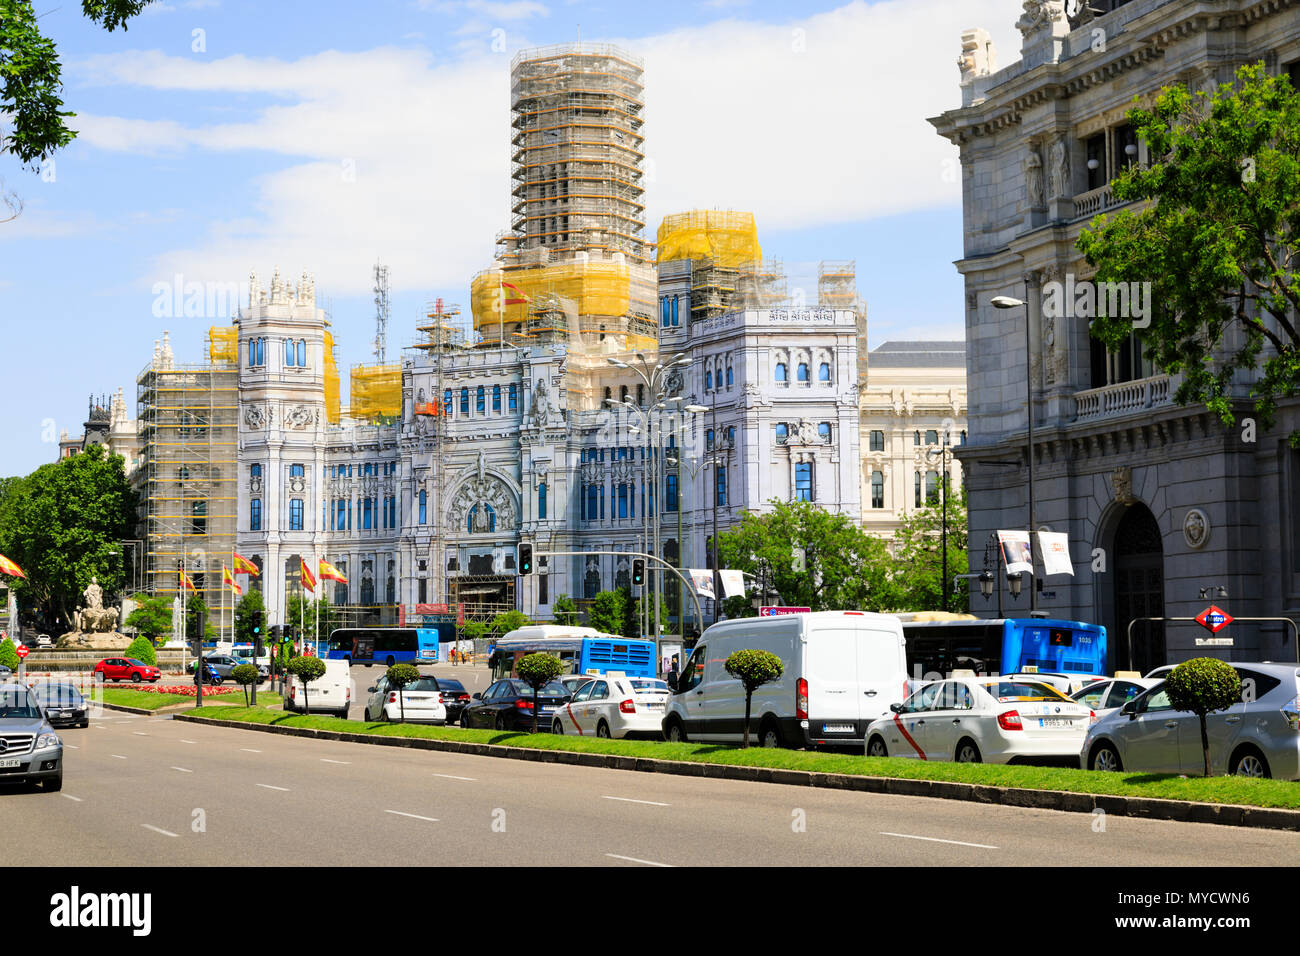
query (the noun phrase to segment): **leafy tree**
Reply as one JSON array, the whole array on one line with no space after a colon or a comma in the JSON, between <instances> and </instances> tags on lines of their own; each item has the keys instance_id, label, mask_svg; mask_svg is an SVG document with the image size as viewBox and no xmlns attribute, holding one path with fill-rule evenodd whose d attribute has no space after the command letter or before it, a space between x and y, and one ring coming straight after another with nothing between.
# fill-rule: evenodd
<instances>
[{"instance_id":1,"label":"leafy tree","mask_svg":"<svg viewBox=\"0 0 1300 956\"><path fill-rule=\"evenodd\" d=\"M1256 414L1265 427L1272 426L1278 399L1300 395L1300 336L1295 317L1300 305L1300 275L1294 267L1300 252L1300 98L1286 77L1269 77L1263 63L1240 67L1234 82L1196 95L1183 86L1165 87L1152 110L1132 109L1127 116L1152 157L1149 166L1132 165L1111 182L1115 198L1145 205L1095 219L1076 243L1103 282L1151 282L1149 326L1138 333L1157 368L1184 376L1174 398L1181 404L1204 403L1228 428L1234 424L1233 393L1239 370L1263 369L1250 386ZM1130 316L1110 315L1093 320L1092 335L1117 348L1135 329ZM1290 434L1291 447L1300 448L1300 430Z\"/></svg>"},{"instance_id":2,"label":"leafy tree","mask_svg":"<svg viewBox=\"0 0 1300 956\"><path fill-rule=\"evenodd\" d=\"M240 599L236 605L234 612L234 633L236 641L243 642L254 642L252 628L255 615L261 615L262 626L261 639L265 642L267 638L264 603L262 593L256 589L250 588Z\"/></svg>"},{"instance_id":3,"label":"leafy tree","mask_svg":"<svg viewBox=\"0 0 1300 956\"><path fill-rule=\"evenodd\" d=\"M286 671L291 674L297 676L302 685L304 692L303 713L309 713L308 690L309 683L319 678L325 674L326 668L324 661L314 656L297 656L289 660L285 666Z\"/></svg>"},{"instance_id":4,"label":"leafy tree","mask_svg":"<svg viewBox=\"0 0 1300 956\"><path fill-rule=\"evenodd\" d=\"M216 631L210 620L206 603L200 594L196 593L190 595L186 603L186 639L191 640L212 640L216 635Z\"/></svg>"},{"instance_id":5,"label":"leafy tree","mask_svg":"<svg viewBox=\"0 0 1300 956\"><path fill-rule=\"evenodd\" d=\"M397 688L400 714L400 721L404 723L404 699L402 691L405 687L417 681L421 676L417 668L409 663L400 662L394 664L387 669L386 674L390 686Z\"/></svg>"},{"instance_id":6,"label":"leafy tree","mask_svg":"<svg viewBox=\"0 0 1300 956\"><path fill-rule=\"evenodd\" d=\"M626 638L636 638L645 636L640 632L640 624L644 603L650 599L644 595L635 599L631 598L630 591L626 600L625 615L625 627L621 632ZM670 620L669 606L661 594L659 604L661 629L667 627ZM650 626L653 630L653 610L651 610Z\"/></svg>"},{"instance_id":7,"label":"leafy tree","mask_svg":"<svg viewBox=\"0 0 1300 956\"><path fill-rule=\"evenodd\" d=\"M753 605L750 597L743 595L737 595L723 600L722 605L723 612L728 619L757 616L758 612Z\"/></svg>"},{"instance_id":8,"label":"leafy tree","mask_svg":"<svg viewBox=\"0 0 1300 956\"><path fill-rule=\"evenodd\" d=\"M260 682L260 675L255 665L248 663L243 663L238 665L231 670L231 676L241 687L245 693L246 706L251 706L250 693L250 688Z\"/></svg>"},{"instance_id":9,"label":"leafy tree","mask_svg":"<svg viewBox=\"0 0 1300 956\"><path fill-rule=\"evenodd\" d=\"M0 512L0 551L21 566L28 578L11 582L22 602L39 610L46 620L71 622L72 614L93 576L108 596L117 592L123 581L124 564L120 542L135 535L137 497L127 484L122 456L107 456L101 446L91 445L85 452L41 467L27 477L8 483Z\"/></svg>"},{"instance_id":10,"label":"leafy tree","mask_svg":"<svg viewBox=\"0 0 1300 956\"><path fill-rule=\"evenodd\" d=\"M750 724L752 695L761 685L781 679L783 671L783 665L779 657L767 651L751 649L743 649L734 652L728 657L724 666L729 675L741 681L746 693L743 747L748 749L750 740Z\"/></svg>"},{"instance_id":11,"label":"leafy tree","mask_svg":"<svg viewBox=\"0 0 1300 956\"><path fill-rule=\"evenodd\" d=\"M956 495L950 496L947 506L947 537L949 592L945 597L943 590L943 506L941 502L931 502L903 517L895 537L895 552L898 566L906 568L906 573L896 577L898 608L909 610L944 610L967 607L967 579L957 579L956 575L967 573L969 560L966 494L964 488ZM958 581L958 591L952 592L952 581Z\"/></svg>"},{"instance_id":12,"label":"leafy tree","mask_svg":"<svg viewBox=\"0 0 1300 956\"><path fill-rule=\"evenodd\" d=\"M312 641L327 640L332 631L343 626L342 615L326 596L314 601L302 594L291 594L286 601L286 613L284 624L293 628L300 636Z\"/></svg>"},{"instance_id":13,"label":"leafy tree","mask_svg":"<svg viewBox=\"0 0 1300 956\"><path fill-rule=\"evenodd\" d=\"M550 654L538 652L526 655L516 663L516 674L533 689L533 707L532 734L538 733L538 706L537 699L540 689L563 674L564 667L559 658Z\"/></svg>"},{"instance_id":14,"label":"leafy tree","mask_svg":"<svg viewBox=\"0 0 1300 956\"><path fill-rule=\"evenodd\" d=\"M579 618L578 606L569 595L559 595L552 604L552 610L556 623L565 626L577 626Z\"/></svg>"},{"instance_id":15,"label":"leafy tree","mask_svg":"<svg viewBox=\"0 0 1300 956\"><path fill-rule=\"evenodd\" d=\"M136 637L129 645L124 653L125 657L140 660L147 664L157 666L157 658L153 642L142 635Z\"/></svg>"},{"instance_id":16,"label":"leafy tree","mask_svg":"<svg viewBox=\"0 0 1300 956\"><path fill-rule=\"evenodd\" d=\"M768 513L743 512L739 523L719 535L719 554L722 566L754 574L765 588L775 588L788 604L820 610L849 609L883 611L895 609L900 595L891 574L893 563L883 539L867 534L848 515L829 512L809 502L784 502L773 500ZM805 552L804 571L793 569L794 549L801 546Z\"/></svg>"},{"instance_id":17,"label":"leafy tree","mask_svg":"<svg viewBox=\"0 0 1300 956\"><path fill-rule=\"evenodd\" d=\"M1206 720L1207 714L1229 708L1241 701L1242 681L1237 671L1229 663L1213 658L1196 658L1184 662L1173 669L1166 680L1165 689L1174 710L1193 712L1199 718L1204 764L1204 777L1212 776Z\"/></svg>"},{"instance_id":18,"label":"leafy tree","mask_svg":"<svg viewBox=\"0 0 1300 956\"><path fill-rule=\"evenodd\" d=\"M133 628L142 636L152 641L170 633L172 626L172 599L164 595L137 594L132 599L136 606L123 622L123 626Z\"/></svg>"},{"instance_id":19,"label":"leafy tree","mask_svg":"<svg viewBox=\"0 0 1300 956\"><path fill-rule=\"evenodd\" d=\"M12 639L6 636L3 640L0 640L0 666L8 667L12 671L17 671L19 667L19 659L16 652L16 647Z\"/></svg>"},{"instance_id":20,"label":"leafy tree","mask_svg":"<svg viewBox=\"0 0 1300 956\"><path fill-rule=\"evenodd\" d=\"M526 615L517 609L496 614L491 623L490 630L500 636L527 625L531 623Z\"/></svg>"},{"instance_id":21,"label":"leafy tree","mask_svg":"<svg viewBox=\"0 0 1300 956\"><path fill-rule=\"evenodd\" d=\"M588 612L588 625L604 634L622 634L624 619L624 597L620 591L602 591L596 595Z\"/></svg>"},{"instance_id":22,"label":"leafy tree","mask_svg":"<svg viewBox=\"0 0 1300 956\"><path fill-rule=\"evenodd\" d=\"M459 627L459 635L461 639L472 640L477 640L485 638L491 629L486 622L478 621L467 621Z\"/></svg>"}]
</instances>

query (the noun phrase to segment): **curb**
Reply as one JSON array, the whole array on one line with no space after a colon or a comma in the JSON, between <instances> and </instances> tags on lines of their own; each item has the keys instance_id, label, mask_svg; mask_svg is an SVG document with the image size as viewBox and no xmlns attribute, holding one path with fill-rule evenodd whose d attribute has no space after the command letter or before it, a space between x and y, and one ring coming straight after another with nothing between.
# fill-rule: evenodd
<instances>
[{"instance_id":1,"label":"curb","mask_svg":"<svg viewBox=\"0 0 1300 956\"><path fill-rule=\"evenodd\" d=\"M123 705L106 703L101 701L98 705L104 709L139 715L152 715L157 713L157 711Z\"/></svg>"},{"instance_id":2,"label":"curb","mask_svg":"<svg viewBox=\"0 0 1300 956\"><path fill-rule=\"evenodd\" d=\"M776 768L728 765L567 751L557 751L427 738L392 737L250 723L176 713L174 719L210 725L327 740L614 769L698 777L847 790L902 796L919 796L1015 807L1124 816L1152 819L1281 830L1300 831L1300 810L1206 803L1164 799L1017 788L944 781L865 776Z\"/></svg>"}]
</instances>

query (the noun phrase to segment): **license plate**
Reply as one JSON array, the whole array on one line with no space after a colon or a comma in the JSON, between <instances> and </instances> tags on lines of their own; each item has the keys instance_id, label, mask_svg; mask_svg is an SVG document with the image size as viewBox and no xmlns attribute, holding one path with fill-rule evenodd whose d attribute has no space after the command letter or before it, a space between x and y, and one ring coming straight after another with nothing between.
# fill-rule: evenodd
<instances>
[{"instance_id":1,"label":"license plate","mask_svg":"<svg viewBox=\"0 0 1300 956\"><path fill-rule=\"evenodd\" d=\"M0 768L15 768L21 766L22 761L17 758L0 758Z\"/></svg>"},{"instance_id":2,"label":"license plate","mask_svg":"<svg viewBox=\"0 0 1300 956\"><path fill-rule=\"evenodd\" d=\"M645 705L648 710L663 710L665 705L662 703L650 703Z\"/></svg>"},{"instance_id":3,"label":"license plate","mask_svg":"<svg viewBox=\"0 0 1300 956\"><path fill-rule=\"evenodd\" d=\"M856 729L850 725L823 725L823 733L851 733Z\"/></svg>"},{"instance_id":4,"label":"license plate","mask_svg":"<svg viewBox=\"0 0 1300 956\"><path fill-rule=\"evenodd\" d=\"M1040 720L1040 726L1047 728L1056 728L1072 726L1073 722L1067 719L1059 718L1046 718Z\"/></svg>"}]
</instances>

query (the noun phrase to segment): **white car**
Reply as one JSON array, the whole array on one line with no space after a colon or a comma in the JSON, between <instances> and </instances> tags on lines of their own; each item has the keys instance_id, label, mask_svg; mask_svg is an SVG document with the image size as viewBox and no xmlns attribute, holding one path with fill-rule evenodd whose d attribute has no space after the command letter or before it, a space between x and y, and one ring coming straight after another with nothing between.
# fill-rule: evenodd
<instances>
[{"instance_id":1,"label":"white car","mask_svg":"<svg viewBox=\"0 0 1300 956\"><path fill-rule=\"evenodd\" d=\"M642 679L608 674L588 681L578 688L570 701L559 706L552 721L552 733L613 738L621 738L636 735L660 739L662 722L669 697L666 686L661 689L649 685L639 690L634 682ZM646 679L651 685L665 682Z\"/></svg>"},{"instance_id":2,"label":"white car","mask_svg":"<svg viewBox=\"0 0 1300 956\"><path fill-rule=\"evenodd\" d=\"M390 685L385 674L370 688L364 716L367 722L375 720L442 725L446 723L447 713L436 677L423 674L419 680L407 685L400 692Z\"/></svg>"},{"instance_id":3,"label":"white car","mask_svg":"<svg viewBox=\"0 0 1300 956\"><path fill-rule=\"evenodd\" d=\"M927 760L1003 763L1050 761L1077 766L1078 754L1092 719L1091 709L1067 698L1052 687L1041 682L1003 678L956 678L932 683L913 694L902 704L892 705L893 714L870 723L864 752L870 756L893 756Z\"/></svg>"},{"instance_id":4,"label":"white car","mask_svg":"<svg viewBox=\"0 0 1300 956\"><path fill-rule=\"evenodd\" d=\"M1071 696L1077 692L1104 678L1093 675L1073 675L1049 672L1019 671L1014 673L1000 676L1007 678L1047 684L1067 696Z\"/></svg>"},{"instance_id":5,"label":"white car","mask_svg":"<svg viewBox=\"0 0 1300 956\"><path fill-rule=\"evenodd\" d=\"M1160 682L1157 678L1110 678L1091 683L1069 695L1075 701L1088 706L1095 714L1094 722L1107 716Z\"/></svg>"}]
</instances>

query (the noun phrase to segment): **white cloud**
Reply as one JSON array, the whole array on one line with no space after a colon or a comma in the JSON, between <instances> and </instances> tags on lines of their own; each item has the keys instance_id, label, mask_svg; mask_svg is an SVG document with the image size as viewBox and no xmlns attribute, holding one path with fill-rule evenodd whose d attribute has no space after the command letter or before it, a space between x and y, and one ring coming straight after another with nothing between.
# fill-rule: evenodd
<instances>
[{"instance_id":1,"label":"white cloud","mask_svg":"<svg viewBox=\"0 0 1300 956\"><path fill-rule=\"evenodd\" d=\"M494 235L509 225L509 58L478 44L457 61L438 60L424 50L385 48L358 53L326 52L292 61L235 56L207 62L140 51L94 57L74 67L77 74L99 85L251 94L262 110L249 122L202 125L80 114L80 142L115 151L149 154L186 149L267 151L289 159L253 183L257 200L235 220L213 222L192 248L168 253L157 264L158 273L245 275L250 266L264 272L277 262L293 273L308 267L337 294L365 292L376 256L391 265L397 288L466 287L471 274L490 265ZM627 46L646 61L647 234L652 237L663 214L695 207L752 209L762 231L851 222L959 201L959 183L942 175L956 153L925 120L959 104L957 57L961 30L975 23L993 31L1002 65L1016 60L1019 44L1004 0L895 0L870 6L858 1L837 10L782 24L747 23L731 19L642 39L601 38ZM239 184L213 183L210 188L237 189Z\"/></svg>"},{"instance_id":2,"label":"white cloud","mask_svg":"<svg viewBox=\"0 0 1300 956\"><path fill-rule=\"evenodd\" d=\"M475 13L497 20L510 21L528 19L535 16L548 17L550 11L545 5L535 0L417 0L416 6L423 10L432 10L439 13L450 14L465 12Z\"/></svg>"}]
</instances>

